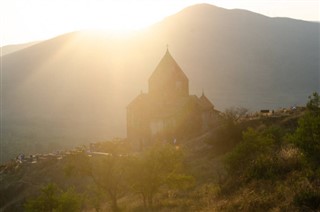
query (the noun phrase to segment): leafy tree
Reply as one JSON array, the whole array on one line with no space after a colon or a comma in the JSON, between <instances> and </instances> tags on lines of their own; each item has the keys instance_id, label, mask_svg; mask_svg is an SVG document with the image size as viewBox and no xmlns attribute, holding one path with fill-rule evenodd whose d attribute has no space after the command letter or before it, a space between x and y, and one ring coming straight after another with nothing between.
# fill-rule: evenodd
<instances>
[{"instance_id":1,"label":"leafy tree","mask_svg":"<svg viewBox=\"0 0 320 212\"><path fill-rule=\"evenodd\" d=\"M273 150L273 146L275 142L273 138L269 136L265 136L250 127L248 130L243 133L243 141L236 146L235 149L226 156L226 164L228 172L232 175L236 175L240 177L240 176L247 175L252 167L251 166L260 157L269 153Z\"/></svg>"},{"instance_id":2,"label":"leafy tree","mask_svg":"<svg viewBox=\"0 0 320 212\"><path fill-rule=\"evenodd\" d=\"M89 188L88 189L86 195L87 198L86 199L90 206L91 205L97 212L101 211L101 205L105 200L105 196L106 196L104 191L96 185L91 185L87 187Z\"/></svg>"},{"instance_id":3,"label":"leafy tree","mask_svg":"<svg viewBox=\"0 0 320 212\"><path fill-rule=\"evenodd\" d=\"M90 157L84 153L80 153L69 157L69 164L66 168L66 173L70 176L77 174L84 176L90 177L93 181L95 185L105 192L110 201L111 207L114 212L119 210L118 202L118 198L122 196L126 193L127 189L126 180L126 170L128 157L122 156L116 152L111 155L105 155ZM111 149L116 150L116 147Z\"/></svg>"},{"instance_id":4,"label":"leafy tree","mask_svg":"<svg viewBox=\"0 0 320 212\"><path fill-rule=\"evenodd\" d=\"M82 204L82 196L78 194L73 190L75 189L69 189L66 191L61 193L59 197L59 204L58 211L63 211L67 212L76 211L80 211Z\"/></svg>"},{"instance_id":5,"label":"leafy tree","mask_svg":"<svg viewBox=\"0 0 320 212\"><path fill-rule=\"evenodd\" d=\"M127 161L128 158L119 156L108 156L99 159L93 160L95 164L93 167L93 171L91 174L91 176L97 186L104 191L105 191L111 202L112 209L115 211L119 210L118 202L118 198L124 195L127 191L127 186L126 179L127 175L126 171Z\"/></svg>"},{"instance_id":6,"label":"leafy tree","mask_svg":"<svg viewBox=\"0 0 320 212\"><path fill-rule=\"evenodd\" d=\"M319 115L320 111L320 97L318 93L316 92L314 92L311 97L310 95L309 98L308 96L309 100L307 104L307 109L310 111L308 112L316 113L314 114Z\"/></svg>"},{"instance_id":7,"label":"leafy tree","mask_svg":"<svg viewBox=\"0 0 320 212\"><path fill-rule=\"evenodd\" d=\"M69 212L76 211L80 211L82 199L81 196L76 193L75 193L73 189L70 189L65 192L58 188L57 185L51 183L41 189L41 191L40 195L26 202L25 207L26 211L34 212L39 211L39 212L46 211L52 212L53 211Z\"/></svg>"},{"instance_id":8,"label":"leafy tree","mask_svg":"<svg viewBox=\"0 0 320 212\"><path fill-rule=\"evenodd\" d=\"M60 192L58 188L55 184L49 184L41 189L41 193L37 198L29 200L25 205L26 211L53 211L58 208L59 205L58 194Z\"/></svg>"},{"instance_id":9,"label":"leafy tree","mask_svg":"<svg viewBox=\"0 0 320 212\"><path fill-rule=\"evenodd\" d=\"M307 110L304 115L300 118L298 123L298 127L292 137L292 139L297 146L301 149L311 164L316 165L320 163L320 99L318 93L314 92L312 96L309 96L309 101L307 104Z\"/></svg>"},{"instance_id":10,"label":"leafy tree","mask_svg":"<svg viewBox=\"0 0 320 212\"><path fill-rule=\"evenodd\" d=\"M131 166L130 184L133 190L141 195L143 200L144 206L150 208L153 204L153 200L155 196L162 186L166 186L179 188L188 187L193 181L193 177L187 176L180 172L182 163L182 155L180 150L178 150L170 145L164 144L162 145L155 145L147 151L143 153L140 156L133 158Z\"/></svg>"}]
</instances>

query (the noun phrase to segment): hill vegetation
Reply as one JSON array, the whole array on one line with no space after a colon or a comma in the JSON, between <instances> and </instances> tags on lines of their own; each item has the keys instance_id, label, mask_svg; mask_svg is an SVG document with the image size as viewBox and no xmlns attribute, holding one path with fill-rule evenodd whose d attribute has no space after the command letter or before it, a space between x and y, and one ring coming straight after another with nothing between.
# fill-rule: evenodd
<instances>
[{"instance_id":1,"label":"hill vegetation","mask_svg":"<svg viewBox=\"0 0 320 212\"><path fill-rule=\"evenodd\" d=\"M270 210L281 211L315 211L320 209L319 177L320 115L320 99L318 93L314 93L309 99L305 109L293 109L290 114L268 117L252 118L245 116L240 117L243 110L230 110L225 113L218 128L213 128L211 132L182 141L177 145L159 142L142 152L131 152L129 142L118 140L94 144L102 152L89 152L83 147L73 151L56 156L52 155L35 163L19 163L13 162L1 167L1 210L6 211L18 210L37 211L89 211L93 209L97 211L266 211Z\"/></svg>"}]
</instances>

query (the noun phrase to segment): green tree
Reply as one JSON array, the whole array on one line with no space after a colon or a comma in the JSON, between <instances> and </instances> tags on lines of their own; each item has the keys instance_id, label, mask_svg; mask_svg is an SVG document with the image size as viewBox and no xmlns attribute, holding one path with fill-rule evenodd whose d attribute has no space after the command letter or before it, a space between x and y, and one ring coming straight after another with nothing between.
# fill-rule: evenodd
<instances>
[{"instance_id":1,"label":"green tree","mask_svg":"<svg viewBox=\"0 0 320 212\"><path fill-rule=\"evenodd\" d=\"M71 188L66 191L61 193L59 197L59 204L58 211L65 212L77 211L81 211L81 209L83 197L75 192L73 188Z\"/></svg>"},{"instance_id":2,"label":"green tree","mask_svg":"<svg viewBox=\"0 0 320 212\"><path fill-rule=\"evenodd\" d=\"M36 197L27 201L25 205L25 207L26 211L35 212L39 211L40 212L46 211L53 212L51 211L67 212L80 211L81 209L81 205L82 199L80 195L76 193L73 189L70 189L64 192L55 184L50 183L46 186L45 186L41 189L41 193Z\"/></svg>"},{"instance_id":3,"label":"green tree","mask_svg":"<svg viewBox=\"0 0 320 212\"><path fill-rule=\"evenodd\" d=\"M88 189L86 195L87 198L86 199L90 206L91 205L97 212L101 211L101 206L103 202L104 202L106 198L104 197L106 196L104 191L96 185L91 185L87 187L89 188Z\"/></svg>"},{"instance_id":4,"label":"green tree","mask_svg":"<svg viewBox=\"0 0 320 212\"><path fill-rule=\"evenodd\" d=\"M118 198L124 195L128 191L126 182L127 172L126 173L127 162L129 158L128 156L122 156L117 152L113 152L113 154L105 155L100 155L89 157L85 152L69 156L69 162L66 168L66 172L69 176L73 176L79 174L83 176L90 177L96 186L103 190L110 201L111 207L114 212L119 210L118 202ZM108 147L116 151L117 147Z\"/></svg>"},{"instance_id":5,"label":"green tree","mask_svg":"<svg viewBox=\"0 0 320 212\"><path fill-rule=\"evenodd\" d=\"M251 128L243 133L243 138L241 142L236 146L234 150L229 153L226 157L226 166L228 171L231 175L235 175L239 177L247 177L247 176L251 170L253 165L267 155L273 151L274 149L275 140L270 136L266 136L259 132Z\"/></svg>"},{"instance_id":6,"label":"green tree","mask_svg":"<svg viewBox=\"0 0 320 212\"><path fill-rule=\"evenodd\" d=\"M309 111L310 112L314 113L318 115L319 115L320 111L320 97L318 93L316 92L315 91L312 95L312 96L307 97L309 98L309 100L307 104L307 108Z\"/></svg>"},{"instance_id":7,"label":"green tree","mask_svg":"<svg viewBox=\"0 0 320 212\"><path fill-rule=\"evenodd\" d=\"M178 150L170 145L164 144L162 145L155 145L141 155L134 158L132 158L131 165L130 185L134 191L141 195L143 202L145 207L150 208L153 206L153 200L155 196L158 192L161 187L167 186L171 188L176 187L186 187L193 183L193 178L189 176L184 175L181 171L182 159L182 155L181 150Z\"/></svg>"},{"instance_id":8,"label":"green tree","mask_svg":"<svg viewBox=\"0 0 320 212\"><path fill-rule=\"evenodd\" d=\"M309 101L307 104L307 110L304 115L300 118L298 123L298 127L292 137L293 142L302 150L306 157L312 165L316 165L320 163L320 99L318 93L314 92L312 96L309 96Z\"/></svg>"},{"instance_id":9,"label":"green tree","mask_svg":"<svg viewBox=\"0 0 320 212\"><path fill-rule=\"evenodd\" d=\"M91 174L92 178L97 186L104 191L105 191L110 200L112 209L114 212L119 210L118 202L118 198L124 195L127 191L127 185L126 181L127 173L126 171L127 157L116 156L112 156L108 156L100 158L94 158L93 163L94 163L93 170Z\"/></svg>"},{"instance_id":10,"label":"green tree","mask_svg":"<svg viewBox=\"0 0 320 212\"><path fill-rule=\"evenodd\" d=\"M59 207L59 198L58 196L60 192L59 187L58 189L57 185L51 183L41 189L41 194L37 197L28 201L27 202L25 206L26 211L47 211L51 212L55 210Z\"/></svg>"}]
</instances>

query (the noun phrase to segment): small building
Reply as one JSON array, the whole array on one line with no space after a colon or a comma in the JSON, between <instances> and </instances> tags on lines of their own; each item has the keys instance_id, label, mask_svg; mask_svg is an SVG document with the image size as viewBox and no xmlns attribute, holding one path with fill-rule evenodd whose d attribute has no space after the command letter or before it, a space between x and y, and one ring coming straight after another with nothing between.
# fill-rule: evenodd
<instances>
[{"instance_id":1,"label":"small building","mask_svg":"<svg viewBox=\"0 0 320 212\"><path fill-rule=\"evenodd\" d=\"M142 148L151 142L157 140L161 140L170 142L179 140L181 138L207 131L214 122L218 113L209 99L203 94L199 97L193 95L189 95L189 80L167 49L165 54L150 77L148 83L149 93L140 93L127 107L127 136L128 140Z\"/></svg>"},{"instance_id":2,"label":"small building","mask_svg":"<svg viewBox=\"0 0 320 212\"><path fill-rule=\"evenodd\" d=\"M260 111L261 116L270 116L274 114L274 111L273 110L263 109L261 110Z\"/></svg>"}]
</instances>

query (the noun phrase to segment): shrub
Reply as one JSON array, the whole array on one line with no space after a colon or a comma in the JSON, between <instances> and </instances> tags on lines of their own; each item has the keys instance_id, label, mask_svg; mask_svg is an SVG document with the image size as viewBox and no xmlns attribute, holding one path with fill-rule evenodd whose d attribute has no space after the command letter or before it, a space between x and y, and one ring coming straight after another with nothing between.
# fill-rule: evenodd
<instances>
[{"instance_id":1,"label":"shrub","mask_svg":"<svg viewBox=\"0 0 320 212\"><path fill-rule=\"evenodd\" d=\"M281 168L276 158L273 158L263 155L256 159L250 167L248 173L248 178L263 179L271 179L276 177L279 172L279 171Z\"/></svg>"},{"instance_id":2,"label":"shrub","mask_svg":"<svg viewBox=\"0 0 320 212\"><path fill-rule=\"evenodd\" d=\"M235 147L235 149L227 155L225 160L227 169L230 174L234 175L240 175L247 174L249 170L254 164L258 157L264 154L271 152L274 142L274 141L271 137L267 137L262 135L258 132L250 128L243 133L243 141L239 145Z\"/></svg>"},{"instance_id":3,"label":"shrub","mask_svg":"<svg viewBox=\"0 0 320 212\"><path fill-rule=\"evenodd\" d=\"M304 209L309 210L315 210L320 209L320 191L312 189L305 189L307 190L303 190L296 194L293 201L294 201L294 204Z\"/></svg>"},{"instance_id":4,"label":"shrub","mask_svg":"<svg viewBox=\"0 0 320 212\"><path fill-rule=\"evenodd\" d=\"M284 133L280 127L274 127L272 126L260 132L249 128L248 130L243 133L243 140L234 150L227 155L226 162L227 169L229 174L248 179L274 179L282 176L293 170L299 170L306 166L305 162L299 149L289 145L283 141Z\"/></svg>"},{"instance_id":5,"label":"shrub","mask_svg":"<svg viewBox=\"0 0 320 212\"><path fill-rule=\"evenodd\" d=\"M79 194L75 193L73 189L70 189L66 191L65 192L58 188L57 185L51 183L46 186L45 186L41 189L41 193L36 197L27 201L25 205L26 212L27 211L33 212L40 211L38 212L47 211L59 211L63 212L63 211L67 212L72 211L80 211L81 209L82 198Z\"/></svg>"},{"instance_id":6,"label":"shrub","mask_svg":"<svg viewBox=\"0 0 320 212\"><path fill-rule=\"evenodd\" d=\"M316 167L320 162L320 153L319 155L320 149L320 110L319 106L320 104L319 95L315 92L312 97L309 97L310 100L307 104L307 111L304 116L300 118L298 123L298 127L295 132L292 136L291 139L295 145L301 149L312 166Z\"/></svg>"}]
</instances>

